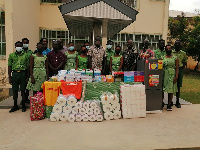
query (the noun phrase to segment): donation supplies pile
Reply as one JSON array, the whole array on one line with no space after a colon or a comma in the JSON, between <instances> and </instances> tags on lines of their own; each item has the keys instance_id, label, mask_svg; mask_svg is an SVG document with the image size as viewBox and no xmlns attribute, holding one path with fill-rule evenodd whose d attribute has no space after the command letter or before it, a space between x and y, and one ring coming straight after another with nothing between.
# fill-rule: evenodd
<instances>
[{"instance_id":1,"label":"donation supplies pile","mask_svg":"<svg viewBox=\"0 0 200 150\"><path fill-rule=\"evenodd\" d=\"M102 107L103 107L104 116L105 120L120 119L121 117L121 112L120 107L119 98L117 93L114 94L110 93L103 93L100 98L101 98Z\"/></svg>"},{"instance_id":2,"label":"donation supplies pile","mask_svg":"<svg viewBox=\"0 0 200 150\"><path fill-rule=\"evenodd\" d=\"M56 103L53 108L53 112L51 113L50 120L53 121L66 121L73 122L78 121L76 122L83 121L103 121L103 117L101 107L100 109L100 105L97 101L93 101L77 102L76 96L70 95L66 96L60 95L58 98Z\"/></svg>"},{"instance_id":3,"label":"donation supplies pile","mask_svg":"<svg viewBox=\"0 0 200 150\"><path fill-rule=\"evenodd\" d=\"M136 84L134 85L122 85L120 86L121 98L122 110L123 118L131 118L142 117L146 117L146 98L145 89L145 85L140 84Z\"/></svg>"}]
</instances>

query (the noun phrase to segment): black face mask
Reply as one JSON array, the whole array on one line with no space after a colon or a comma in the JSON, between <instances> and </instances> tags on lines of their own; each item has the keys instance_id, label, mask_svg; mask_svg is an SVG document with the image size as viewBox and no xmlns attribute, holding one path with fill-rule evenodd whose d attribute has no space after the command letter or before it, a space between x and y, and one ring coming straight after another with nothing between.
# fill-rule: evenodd
<instances>
[{"instance_id":1,"label":"black face mask","mask_svg":"<svg viewBox=\"0 0 200 150\"><path fill-rule=\"evenodd\" d=\"M119 54L121 50L115 50L115 53L118 54Z\"/></svg>"},{"instance_id":2,"label":"black face mask","mask_svg":"<svg viewBox=\"0 0 200 150\"><path fill-rule=\"evenodd\" d=\"M82 50L81 53L85 54L87 51L88 50Z\"/></svg>"},{"instance_id":3,"label":"black face mask","mask_svg":"<svg viewBox=\"0 0 200 150\"><path fill-rule=\"evenodd\" d=\"M173 50L166 50L166 54L169 55L171 55L172 51Z\"/></svg>"}]
</instances>

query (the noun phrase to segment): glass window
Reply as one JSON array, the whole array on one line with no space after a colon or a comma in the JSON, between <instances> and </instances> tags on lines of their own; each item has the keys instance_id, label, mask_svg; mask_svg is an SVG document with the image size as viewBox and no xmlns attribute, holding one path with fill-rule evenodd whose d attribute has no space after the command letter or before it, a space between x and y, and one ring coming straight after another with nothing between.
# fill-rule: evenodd
<instances>
[{"instance_id":1,"label":"glass window","mask_svg":"<svg viewBox=\"0 0 200 150\"><path fill-rule=\"evenodd\" d=\"M119 0L122 2L133 8L137 8L136 7L137 0Z\"/></svg>"},{"instance_id":2,"label":"glass window","mask_svg":"<svg viewBox=\"0 0 200 150\"><path fill-rule=\"evenodd\" d=\"M71 1L75 1L73 0L41 0L41 2L46 3L67 3Z\"/></svg>"},{"instance_id":3,"label":"glass window","mask_svg":"<svg viewBox=\"0 0 200 150\"><path fill-rule=\"evenodd\" d=\"M6 46L5 31L5 12L1 11L0 14L0 55L3 56L1 55L5 56L6 54ZM0 57L3 58L5 57Z\"/></svg>"}]
</instances>

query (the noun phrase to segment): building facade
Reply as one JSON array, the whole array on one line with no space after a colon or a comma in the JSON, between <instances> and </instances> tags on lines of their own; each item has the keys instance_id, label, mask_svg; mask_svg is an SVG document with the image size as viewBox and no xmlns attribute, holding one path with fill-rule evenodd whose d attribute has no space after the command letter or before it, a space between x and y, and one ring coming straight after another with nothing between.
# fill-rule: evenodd
<instances>
[{"instance_id":1,"label":"building facade","mask_svg":"<svg viewBox=\"0 0 200 150\"><path fill-rule=\"evenodd\" d=\"M9 54L15 51L14 44L17 41L21 41L21 39L27 37L30 41L29 47L32 51L36 49L36 44L40 38L44 37L49 40L48 47L51 48L52 46L52 41L59 38L63 40L64 44L66 47L70 41L74 42L77 48L82 45L84 41L89 40L89 37L76 37L70 34L63 18L58 7L64 3L69 2L69 0L0 0L0 7L1 13L0 20L0 58L1 70L7 70L7 62ZM129 39L133 39L136 48L139 49L140 45L144 39L149 39L151 44L151 49L156 49L158 41L160 38L167 40L168 23L169 9L169 0L120 0L125 3L139 12L134 23L131 24L113 37L109 38L114 41L115 45L117 44L121 45L125 50L126 46L126 41ZM105 43L102 44L105 46Z\"/></svg>"}]
</instances>

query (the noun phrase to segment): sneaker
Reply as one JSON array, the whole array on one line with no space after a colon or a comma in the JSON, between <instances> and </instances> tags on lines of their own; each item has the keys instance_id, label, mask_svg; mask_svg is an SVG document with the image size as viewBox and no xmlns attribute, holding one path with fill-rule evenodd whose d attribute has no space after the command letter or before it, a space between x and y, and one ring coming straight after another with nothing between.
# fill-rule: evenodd
<instances>
[{"instance_id":1,"label":"sneaker","mask_svg":"<svg viewBox=\"0 0 200 150\"><path fill-rule=\"evenodd\" d=\"M167 105L167 111L172 111L171 105Z\"/></svg>"},{"instance_id":2,"label":"sneaker","mask_svg":"<svg viewBox=\"0 0 200 150\"><path fill-rule=\"evenodd\" d=\"M181 107L180 103L176 103L175 105L177 108L181 108Z\"/></svg>"},{"instance_id":3,"label":"sneaker","mask_svg":"<svg viewBox=\"0 0 200 150\"><path fill-rule=\"evenodd\" d=\"M23 107L22 105L22 112L26 112L26 107L25 106Z\"/></svg>"},{"instance_id":4,"label":"sneaker","mask_svg":"<svg viewBox=\"0 0 200 150\"><path fill-rule=\"evenodd\" d=\"M9 113L14 112L18 110L19 110L18 106L13 106L9 112Z\"/></svg>"}]
</instances>

